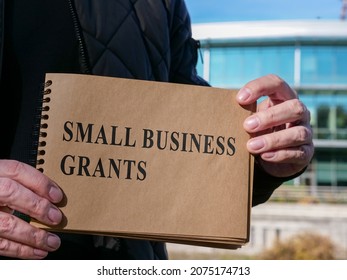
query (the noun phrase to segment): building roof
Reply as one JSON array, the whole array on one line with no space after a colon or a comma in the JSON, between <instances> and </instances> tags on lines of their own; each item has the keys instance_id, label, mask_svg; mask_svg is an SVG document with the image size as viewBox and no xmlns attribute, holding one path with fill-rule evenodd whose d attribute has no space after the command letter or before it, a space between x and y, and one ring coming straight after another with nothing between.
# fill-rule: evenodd
<instances>
[{"instance_id":1,"label":"building roof","mask_svg":"<svg viewBox=\"0 0 347 280\"><path fill-rule=\"evenodd\" d=\"M303 41L307 40L334 41L347 41L347 21L337 20L317 20L296 20L252 21L248 21L213 23L192 24L193 37L198 40L208 42L229 42L266 41Z\"/></svg>"}]
</instances>

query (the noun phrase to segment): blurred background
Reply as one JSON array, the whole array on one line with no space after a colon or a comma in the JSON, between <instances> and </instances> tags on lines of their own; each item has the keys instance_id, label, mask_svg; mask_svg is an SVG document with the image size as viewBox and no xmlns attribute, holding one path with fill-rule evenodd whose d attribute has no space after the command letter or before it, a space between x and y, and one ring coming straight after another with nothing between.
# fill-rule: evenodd
<instances>
[{"instance_id":1,"label":"blurred background","mask_svg":"<svg viewBox=\"0 0 347 280\"><path fill-rule=\"evenodd\" d=\"M251 240L246 246L235 251L172 244L168 244L170 259L347 259L347 0L216 0L212 1L196 0L185 0L191 16L193 36L201 45L198 67L198 73L215 87L232 88L239 88L252 79L271 73L278 75L288 82L298 93L300 98L311 111L311 123L314 133L315 154L312 162L304 174L292 181L286 183L277 189L269 201L252 209L251 228Z\"/></svg>"}]
</instances>

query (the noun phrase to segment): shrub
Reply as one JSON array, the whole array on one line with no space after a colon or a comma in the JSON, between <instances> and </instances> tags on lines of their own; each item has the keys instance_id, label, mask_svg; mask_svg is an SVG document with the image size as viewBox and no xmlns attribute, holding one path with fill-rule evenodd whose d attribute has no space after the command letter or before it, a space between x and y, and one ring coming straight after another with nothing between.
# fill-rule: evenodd
<instances>
[{"instance_id":1,"label":"shrub","mask_svg":"<svg viewBox=\"0 0 347 280\"><path fill-rule=\"evenodd\" d=\"M276 241L272 247L266 250L258 256L259 259L272 260L330 260L334 259L335 251L334 245L331 240L327 237L323 236L313 233L302 233L293 236L283 241Z\"/></svg>"}]
</instances>

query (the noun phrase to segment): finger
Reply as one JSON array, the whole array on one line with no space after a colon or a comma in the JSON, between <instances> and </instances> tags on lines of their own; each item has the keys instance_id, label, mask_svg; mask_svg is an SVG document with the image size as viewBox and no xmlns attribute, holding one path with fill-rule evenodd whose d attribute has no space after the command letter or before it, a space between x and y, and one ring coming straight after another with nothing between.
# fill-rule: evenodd
<instances>
[{"instance_id":1,"label":"finger","mask_svg":"<svg viewBox=\"0 0 347 280\"><path fill-rule=\"evenodd\" d=\"M42 258L46 256L48 252L58 249L61 243L59 237L53 234L37 228L12 215L0 212L0 255L21 258Z\"/></svg>"},{"instance_id":2,"label":"finger","mask_svg":"<svg viewBox=\"0 0 347 280\"><path fill-rule=\"evenodd\" d=\"M269 162L283 163L300 165L305 166L310 163L309 162L313 155L313 146L311 145L302 145L297 147L291 148L287 148L279 150L261 154L261 158L266 161Z\"/></svg>"},{"instance_id":3,"label":"finger","mask_svg":"<svg viewBox=\"0 0 347 280\"><path fill-rule=\"evenodd\" d=\"M7 178L0 178L0 201L1 205L5 205L10 208L18 211L28 215L46 224L55 225L59 224L62 219L62 214L58 208L45 198L41 197L34 193L29 189L25 188L15 181Z\"/></svg>"},{"instance_id":4,"label":"finger","mask_svg":"<svg viewBox=\"0 0 347 280\"><path fill-rule=\"evenodd\" d=\"M305 166L307 166L311 158L312 158L314 149L313 144L308 145L303 145L297 148L278 150L280 151L275 151L271 157L266 156L267 153L262 154L257 158L257 162L261 165L264 170L270 174L277 177L284 177L293 175L300 171L302 171Z\"/></svg>"},{"instance_id":5,"label":"finger","mask_svg":"<svg viewBox=\"0 0 347 280\"><path fill-rule=\"evenodd\" d=\"M48 199L53 202L57 203L61 201L63 197L63 193L56 183L51 180L46 176L39 171L32 167L23 163L17 161L11 160L1 160L0 169L0 177L9 178L16 181L37 194Z\"/></svg>"},{"instance_id":6,"label":"finger","mask_svg":"<svg viewBox=\"0 0 347 280\"><path fill-rule=\"evenodd\" d=\"M251 139L247 142L247 147L250 153L257 154L276 151L281 149L298 147L302 145L312 145L312 131L309 127L303 126L296 126L290 128L269 134L265 134Z\"/></svg>"},{"instance_id":7,"label":"finger","mask_svg":"<svg viewBox=\"0 0 347 280\"><path fill-rule=\"evenodd\" d=\"M269 96L274 104L280 103L286 100L297 98L297 94L284 80L277 76L272 74L270 75L264 76L254 80L248 83L243 87L241 88L236 97L239 104L243 105L250 104L256 101L263 96Z\"/></svg>"},{"instance_id":8,"label":"finger","mask_svg":"<svg viewBox=\"0 0 347 280\"><path fill-rule=\"evenodd\" d=\"M48 252L43 250L38 249L25 245L5 239L0 238L0 256L3 256L11 258L28 259L41 259L45 258L48 254Z\"/></svg>"},{"instance_id":9,"label":"finger","mask_svg":"<svg viewBox=\"0 0 347 280\"><path fill-rule=\"evenodd\" d=\"M310 121L310 114L306 107L300 100L296 99L292 99L279 104L276 106L271 107L266 110L258 112L249 117L245 120L244 125L245 130L251 133L262 131L266 129L271 128L282 125L288 123L297 123L308 124Z\"/></svg>"}]
</instances>

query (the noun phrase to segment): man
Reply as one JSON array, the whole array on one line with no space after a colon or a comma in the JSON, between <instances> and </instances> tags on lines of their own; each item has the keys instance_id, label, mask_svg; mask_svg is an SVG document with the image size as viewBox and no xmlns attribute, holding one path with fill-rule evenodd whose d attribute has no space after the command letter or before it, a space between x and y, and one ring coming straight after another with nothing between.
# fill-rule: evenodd
<instances>
[{"instance_id":1,"label":"man","mask_svg":"<svg viewBox=\"0 0 347 280\"><path fill-rule=\"evenodd\" d=\"M38 0L34 1L20 0L0 0L1 18L1 63L2 137L5 143L1 148L0 173L0 257L39 259L45 258L68 259L107 259L167 259L164 243L69 234L50 233L35 227L14 215L18 211L50 225L60 224L62 213L55 205L63 196L59 186L34 168L36 156L35 152L37 143L35 110L45 72L66 72L102 75L208 86L196 73L197 43L191 38L190 19L183 0L107 0L103 1L93 0ZM297 95L285 82L275 75L269 75L250 82L241 89L237 96L240 105L253 103L262 96L269 96L259 107L258 112L244 121L245 130L255 136L247 144L248 150L256 156L253 200L255 205L266 201L280 184L302 173L313 156L312 132L309 124L310 114L304 105L298 99Z\"/></svg>"}]
</instances>

